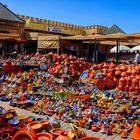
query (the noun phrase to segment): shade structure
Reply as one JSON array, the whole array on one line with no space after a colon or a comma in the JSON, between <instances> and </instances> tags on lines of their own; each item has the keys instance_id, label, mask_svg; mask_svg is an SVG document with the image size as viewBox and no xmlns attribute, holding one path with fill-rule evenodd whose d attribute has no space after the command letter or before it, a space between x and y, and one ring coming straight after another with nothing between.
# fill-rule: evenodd
<instances>
[{"instance_id":1,"label":"shade structure","mask_svg":"<svg viewBox=\"0 0 140 140\"><path fill-rule=\"evenodd\" d=\"M139 51L140 53L140 45L134 47L129 51L134 52Z\"/></svg>"},{"instance_id":2,"label":"shade structure","mask_svg":"<svg viewBox=\"0 0 140 140\"><path fill-rule=\"evenodd\" d=\"M119 48L119 52L126 52L130 51L131 48L129 47L120 45ZM116 53L117 51L117 46L115 46L111 49L110 50L111 53Z\"/></svg>"}]
</instances>

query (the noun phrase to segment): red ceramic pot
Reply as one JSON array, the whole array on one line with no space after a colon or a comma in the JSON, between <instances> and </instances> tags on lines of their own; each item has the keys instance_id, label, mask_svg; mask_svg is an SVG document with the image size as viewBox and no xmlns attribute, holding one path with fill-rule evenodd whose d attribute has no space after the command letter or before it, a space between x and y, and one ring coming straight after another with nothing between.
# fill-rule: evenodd
<instances>
[{"instance_id":1,"label":"red ceramic pot","mask_svg":"<svg viewBox=\"0 0 140 140\"><path fill-rule=\"evenodd\" d=\"M13 136L11 140L18 140L23 139L36 140L36 136L33 130L26 128L22 128L24 129L21 129Z\"/></svg>"},{"instance_id":2,"label":"red ceramic pot","mask_svg":"<svg viewBox=\"0 0 140 140\"><path fill-rule=\"evenodd\" d=\"M42 128L42 124L39 122L31 122L27 124L27 126L28 128L33 130L35 133L40 132L41 128Z\"/></svg>"},{"instance_id":3,"label":"red ceramic pot","mask_svg":"<svg viewBox=\"0 0 140 140\"><path fill-rule=\"evenodd\" d=\"M53 136L51 134L47 133L44 132L43 134L43 132L41 133L36 134L36 136L37 140L53 140Z\"/></svg>"},{"instance_id":4,"label":"red ceramic pot","mask_svg":"<svg viewBox=\"0 0 140 140\"><path fill-rule=\"evenodd\" d=\"M9 133L3 133L0 138L2 140L11 140L11 137Z\"/></svg>"}]
</instances>

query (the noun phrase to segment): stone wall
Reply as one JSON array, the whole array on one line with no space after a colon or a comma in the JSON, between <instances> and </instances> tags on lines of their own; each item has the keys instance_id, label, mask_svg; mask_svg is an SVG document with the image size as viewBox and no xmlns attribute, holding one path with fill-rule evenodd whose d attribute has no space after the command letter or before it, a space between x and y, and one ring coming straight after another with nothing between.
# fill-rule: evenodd
<instances>
[{"instance_id":1,"label":"stone wall","mask_svg":"<svg viewBox=\"0 0 140 140\"><path fill-rule=\"evenodd\" d=\"M32 17L20 15L18 16L23 19L25 22L25 29L32 29L45 31L47 32L49 27L53 27L58 28L60 29L60 33L62 34L71 35L88 35L96 33L101 33L107 29L107 27L98 25L92 26L82 26L71 24L55 21L50 20L46 20Z\"/></svg>"}]
</instances>

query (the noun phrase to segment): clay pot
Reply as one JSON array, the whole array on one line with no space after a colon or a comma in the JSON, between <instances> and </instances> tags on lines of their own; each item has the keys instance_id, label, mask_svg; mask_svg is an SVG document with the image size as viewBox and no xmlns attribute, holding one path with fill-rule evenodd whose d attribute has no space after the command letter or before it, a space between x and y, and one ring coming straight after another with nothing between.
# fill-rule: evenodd
<instances>
[{"instance_id":1,"label":"clay pot","mask_svg":"<svg viewBox=\"0 0 140 140\"><path fill-rule=\"evenodd\" d=\"M53 129L51 132L52 135L56 138L61 135L62 132L64 132L64 130L60 128L55 128L57 129Z\"/></svg>"},{"instance_id":2,"label":"clay pot","mask_svg":"<svg viewBox=\"0 0 140 140\"><path fill-rule=\"evenodd\" d=\"M98 65L94 64L93 67L93 69L98 69Z\"/></svg>"},{"instance_id":3,"label":"clay pot","mask_svg":"<svg viewBox=\"0 0 140 140\"><path fill-rule=\"evenodd\" d=\"M116 66L117 65L111 62L110 66L111 68L115 68Z\"/></svg>"},{"instance_id":4,"label":"clay pot","mask_svg":"<svg viewBox=\"0 0 140 140\"><path fill-rule=\"evenodd\" d=\"M42 140L40 139L49 140L53 140L53 136L51 134L42 132L43 133L40 133L36 134L36 136L37 140Z\"/></svg>"},{"instance_id":5,"label":"clay pot","mask_svg":"<svg viewBox=\"0 0 140 140\"><path fill-rule=\"evenodd\" d=\"M15 134L12 138L12 140L18 140L23 139L36 140L36 136L33 130L27 128L23 128L21 129L15 133Z\"/></svg>"},{"instance_id":6,"label":"clay pot","mask_svg":"<svg viewBox=\"0 0 140 140\"><path fill-rule=\"evenodd\" d=\"M121 87L125 87L126 86L126 82L125 78L120 78L119 83L120 88Z\"/></svg>"},{"instance_id":7,"label":"clay pot","mask_svg":"<svg viewBox=\"0 0 140 140\"><path fill-rule=\"evenodd\" d=\"M83 138L79 139L81 140L106 140L103 138L91 137L85 137Z\"/></svg>"},{"instance_id":8,"label":"clay pot","mask_svg":"<svg viewBox=\"0 0 140 140\"><path fill-rule=\"evenodd\" d=\"M132 81L131 77L128 77L126 81L127 85L127 86L131 86L132 85Z\"/></svg>"},{"instance_id":9,"label":"clay pot","mask_svg":"<svg viewBox=\"0 0 140 140\"><path fill-rule=\"evenodd\" d=\"M5 140L11 140L11 137L9 133L3 133L0 138L0 139Z\"/></svg>"},{"instance_id":10,"label":"clay pot","mask_svg":"<svg viewBox=\"0 0 140 140\"><path fill-rule=\"evenodd\" d=\"M120 70L120 67L118 66L117 65L115 69L116 71Z\"/></svg>"},{"instance_id":11,"label":"clay pot","mask_svg":"<svg viewBox=\"0 0 140 140\"><path fill-rule=\"evenodd\" d=\"M133 88L134 87L138 86L137 87L140 85L139 84L139 79L138 81L135 77L132 81Z\"/></svg>"},{"instance_id":12,"label":"clay pot","mask_svg":"<svg viewBox=\"0 0 140 140\"><path fill-rule=\"evenodd\" d=\"M121 71L120 70L116 70L118 71L115 71L115 74L116 76L121 75Z\"/></svg>"},{"instance_id":13,"label":"clay pot","mask_svg":"<svg viewBox=\"0 0 140 140\"><path fill-rule=\"evenodd\" d=\"M39 122L31 122L27 124L27 126L30 130L31 128L36 134L36 132L40 132L41 128L42 128L42 124Z\"/></svg>"},{"instance_id":14,"label":"clay pot","mask_svg":"<svg viewBox=\"0 0 140 140\"><path fill-rule=\"evenodd\" d=\"M132 74L132 70L130 69L129 69L125 72L128 74Z\"/></svg>"},{"instance_id":15,"label":"clay pot","mask_svg":"<svg viewBox=\"0 0 140 140\"><path fill-rule=\"evenodd\" d=\"M66 136L61 135L57 137L56 140L72 140L72 139Z\"/></svg>"},{"instance_id":16,"label":"clay pot","mask_svg":"<svg viewBox=\"0 0 140 140\"><path fill-rule=\"evenodd\" d=\"M7 111L7 112L13 114L15 117L15 110L14 109L10 109L8 110Z\"/></svg>"},{"instance_id":17,"label":"clay pot","mask_svg":"<svg viewBox=\"0 0 140 140\"><path fill-rule=\"evenodd\" d=\"M135 128L134 126L134 128L131 132L130 137L134 140L140 140L140 124L139 122Z\"/></svg>"},{"instance_id":18,"label":"clay pot","mask_svg":"<svg viewBox=\"0 0 140 140\"><path fill-rule=\"evenodd\" d=\"M50 131L51 127L51 126L49 121L42 121L41 123L43 128L45 128L45 130Z\"/></svg>"},{"instance_id":19,"label":"clay pot","mask_svg":"<svg viewBox=\"0 0 140 140\"><path fill-rule=\"evenodd\" d=\"M126 65L122 65L120 68L120 70L124 71L128 71L126 70L128 69Z\"/></svg>"},{"instance_id":20,"label":"clay pot","mask_svg":"<svg viewBox=\"0 0 140 140\"><path fill-rule=\"evenodd\" d=\"M140 66L138 64L136 67L135 65L135 70L138 71L140 71Z\"/></svg>"},{"instance_id":21,"label":"clay pot","mask_svg":"<svg viewBox=\"0 0 140 140\"><path fill-rule=\"evenodd\" d=\"M127 73L126 72L122 72L121 75L121 77L126 77L127 75Z\"/></svg>"}]
</instances>

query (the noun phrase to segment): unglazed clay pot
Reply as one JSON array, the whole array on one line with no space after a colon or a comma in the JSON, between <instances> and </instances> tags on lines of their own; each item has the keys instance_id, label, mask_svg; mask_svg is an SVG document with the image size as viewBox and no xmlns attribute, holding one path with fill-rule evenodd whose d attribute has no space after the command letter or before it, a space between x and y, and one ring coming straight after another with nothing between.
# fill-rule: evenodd
<instances>
[{"instance_id":1,"label":"unglazed clay pot","mask_svg":"<svg viewBox=\"0 0 140 140\"><path fill-rule=\"evenodd\" d=\"M12 138L11 140L21 140L25 139L32 140L36 140L36 136L33 130L29 129L25 127L25 128L20 129L19 131L15 133L15 134Z\"/></svg>"},{"instance_id":2,"label":"unglazed clay pot","mask_svg":"<svg viewBox=\"0 0 140 140\"><path fill-rule=\"evenodd\" d=\"M130 137L134 140L140 140L140 124L139 122L135 128L134 126L134 128L131 132Z\"/></svg>"},{"instance_id":3,"label":"unglazed clay pot","mask_svg":"<svg viewBox=\"0 0 140 140\"><path fill-rule=\"evenodd\" d=\"M56 138L61 135L62 132L64 132L64 130L60 128L55 128L57 129L54 129L51 131L52 135Z\"/></svg>"},{"instance_id":4,"label":"unglazed clay pot","mask_svg":"<svg viewBox=\"0 0 140 140\"><path fill-rule=\"evenodd\" d=\"M53 136L52 135L48 133L43 132L41 133L37 133L36 136L36 140L53 140Z\"/></svg>"},{"instance_id":5,"label":"unglazed clay pot","mask_svg":"<svg viewBox=\"0 0 140 140\"><path fill-rule=\"evenodd\" d=\"M61 135L57 137L56 140L72 140L72 139L66 136Z\"/></svg>"}]
</instances>

